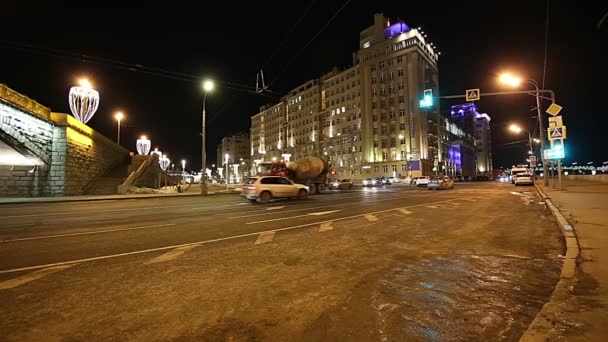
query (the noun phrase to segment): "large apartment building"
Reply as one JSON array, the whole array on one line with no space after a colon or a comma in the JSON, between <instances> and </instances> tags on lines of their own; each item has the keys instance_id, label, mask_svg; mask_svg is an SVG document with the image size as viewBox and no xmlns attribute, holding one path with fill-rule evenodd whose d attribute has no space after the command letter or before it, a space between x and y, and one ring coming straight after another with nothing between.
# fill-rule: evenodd
<instances>
[{"instance_id":1,"label":"large apartment building","mask_svg":"<svg viewBox=\"0 0 608 342\"><path fill-rule=\"evenodd\" d=\"M253 160L286 160L308 156L328 156L339 177L358 178L380 176L414 176L433 173L433 168L442 161L442 154L429 149L429 117L439 115L438 105L432 103L432 94L438 94L438 53L420 29L410 27L403 22L392 23L382 14L375 14L373 25L360 33L360 45L354 56L353 66L341 71L335 70L314 80L309 81L292 90L277 104L260 108L260 112L252 117L251 138L251 152ZM426 93L428 101L421 101Z\"/></svg>"}]
</instances>

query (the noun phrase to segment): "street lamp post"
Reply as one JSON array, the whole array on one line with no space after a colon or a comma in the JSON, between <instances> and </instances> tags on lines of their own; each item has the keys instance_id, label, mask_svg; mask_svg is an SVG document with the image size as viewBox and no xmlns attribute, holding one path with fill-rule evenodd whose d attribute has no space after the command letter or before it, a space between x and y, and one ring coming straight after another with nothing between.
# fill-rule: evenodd
<instances>
[{"instance_id":1,"label":"street lamp post","mask_svg":"<svg viewBox=\"0 0 608 342\"><path fill-rule=\"evenodd\" d=\"M533 85L535 89L536 104L537 110L537 116L540 133L541 149L541 158L543 165L543 171L544 185L547 186L549 185L548 178L548 167L544 157L545 143L545 137L544 126L542 116L542 112L540 104L540 90L538 86L538 82L532 79L526 79L525 82ZM512 86L512 87L516 87L520 85L522 81L521 79L510 74L506 73L499 77L500 82L508 84ZM555 102L554 95L551 91L552 100L553 104Z\"/></svg>"},{"instance_id":2,"label":"street lamp post","mask_svg":"<svg viewBox=\"0 0 608 342\"><path fill-rule=\"evenodd\" d=\"M515 124L513 124L509 126L509 130L510 130L515 133L520 133L523 131L525 131L528 135L529 155L534 155L535 157L535 154L532 142L540 142L541 140L534 138L532 138L530 131L526 130L524 130L519 126Z\"/></svg>"},{"instance_id":3,"label":"street lamp post","mask_svg":"<svg viewBox=\"0 0 608 342\"><path fill-rule=\"evenodd\" d=\"M182 179L185 183L185 170L186 160L184 159L181 160L182 170Z\"/></svg>"},{"instance_id":4,"label":"street lamp post","mask_svg":"<svg viewBox=\"0 0 608 342\"><path fill-rule=\"evenodd\" d=\"M206 166L206 99L207 93L212 91L214 87L213 81L209 80L205 80L203 83L203 94L202 117L202 150L201 155L202 159L201 176L201 195L207 195L208 193L206 172L205 174Z\"/></svg>"},{"instance_id":5,"label":"street lamp post","mask_svg":"<svg viewBox=\"0 0 608 342\"><path fill-rule=\"evenodd\" d=\"M121 120L124 118L124 114L121 112L117 112L114 117L117 121L117 144L121 145L120 144L120 132Z\"/></svg>"},{"instance_id":6,"label":"street lamp post","mask_svg":"<svg viewBox=\"0 0 608 342\"><path fill-rule=\"evenodd\" d=\"M229 155L227 152L225 155L226 174L226 190L228 190L229 180Z\"/></svg>"}]
</instances>

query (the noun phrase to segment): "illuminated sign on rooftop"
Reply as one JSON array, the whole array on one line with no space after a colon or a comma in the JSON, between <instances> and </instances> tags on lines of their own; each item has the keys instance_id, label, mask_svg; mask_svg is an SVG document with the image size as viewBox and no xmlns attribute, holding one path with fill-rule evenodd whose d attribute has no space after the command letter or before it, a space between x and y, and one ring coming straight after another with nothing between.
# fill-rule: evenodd
<instances>
[{"instance_id":1,"label":"illuminated sign on rooftop","mask_svg":"<svg viewBox=\"0 0 608 342\"><path fill-rule=\"evenodd\" d=\"M399 34L410 31L410 27L408 25L401 21L388 27L384 29L384 35L385 39L389 39L394 37Z\"/></svg>"}]
</instances>

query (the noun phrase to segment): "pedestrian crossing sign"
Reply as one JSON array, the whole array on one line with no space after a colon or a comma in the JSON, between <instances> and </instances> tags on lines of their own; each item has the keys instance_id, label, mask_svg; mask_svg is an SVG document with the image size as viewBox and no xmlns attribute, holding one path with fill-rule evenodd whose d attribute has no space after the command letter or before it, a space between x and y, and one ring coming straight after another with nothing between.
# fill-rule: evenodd
<instances>
[{"instance_id":1,"label":"pedestrian crossing sign","mask_svg":"<svg viewBox=\"0 0 608 342\"><path fill-rule=\"evenodd\" d=\"M558 127L549 127L548 130L548 136L550 140L557 140L566 139L567 134L566 133L566 126L562 126Z\"/></svg>"},{"instance_id":2,"label":"pedestrian crossing sign","mask_svg":"<svg viewBox=\"0 0 608 342\"><path fill-rule=\"evenodd\" d=\"M480 99L480 89L478 88L476 89L470 89L466 90L465 97L466 97L466 101L476 101Z\"/></svg>"}]
</instances>

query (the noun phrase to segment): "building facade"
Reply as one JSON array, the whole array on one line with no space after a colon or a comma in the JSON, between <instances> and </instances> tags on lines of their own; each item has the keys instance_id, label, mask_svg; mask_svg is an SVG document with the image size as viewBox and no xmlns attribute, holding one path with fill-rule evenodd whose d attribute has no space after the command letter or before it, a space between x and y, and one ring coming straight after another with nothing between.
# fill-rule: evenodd
<instances>
[{"instance_id":1,"label":"building facade","mask_svg":"<svg viewBox=\"0 0 608 342\"><path fill-rule=\"evenodd\" d=\"M474 137L475 144L475 175L489 175L492 171L492 162L491 139L490 123L491 119L489 115L485 113L480 113L477 106L473 103L468 103L464 104L451 106L451 120L454 122L466 132Z\"/></svg>"},{"instance_id":2,"label":"building facade","mask_svg":"<svg viewBox=\"0 0 608 342\"><path fill-rule=\"evenodd\" d=\"M420 29L408 27L403 21L393 24L382 14L375 14L373 25L360 33L360 45L354 56L354 65L342 71L335 70L314 80L309 81L289 92L277 105L261 107L260 112L252 117L251 138L251 154L254 161L281 159L286 160L308 156L327 156L339 177L356 178L383 176L405 177L433 174L433 167L442 161L442 154L429 148L429 118L439 114L438 104L432 104L432 94L438 94L438 54ZM427 95L427 102L420 101Z\"/></svg>"}]
</instances>

